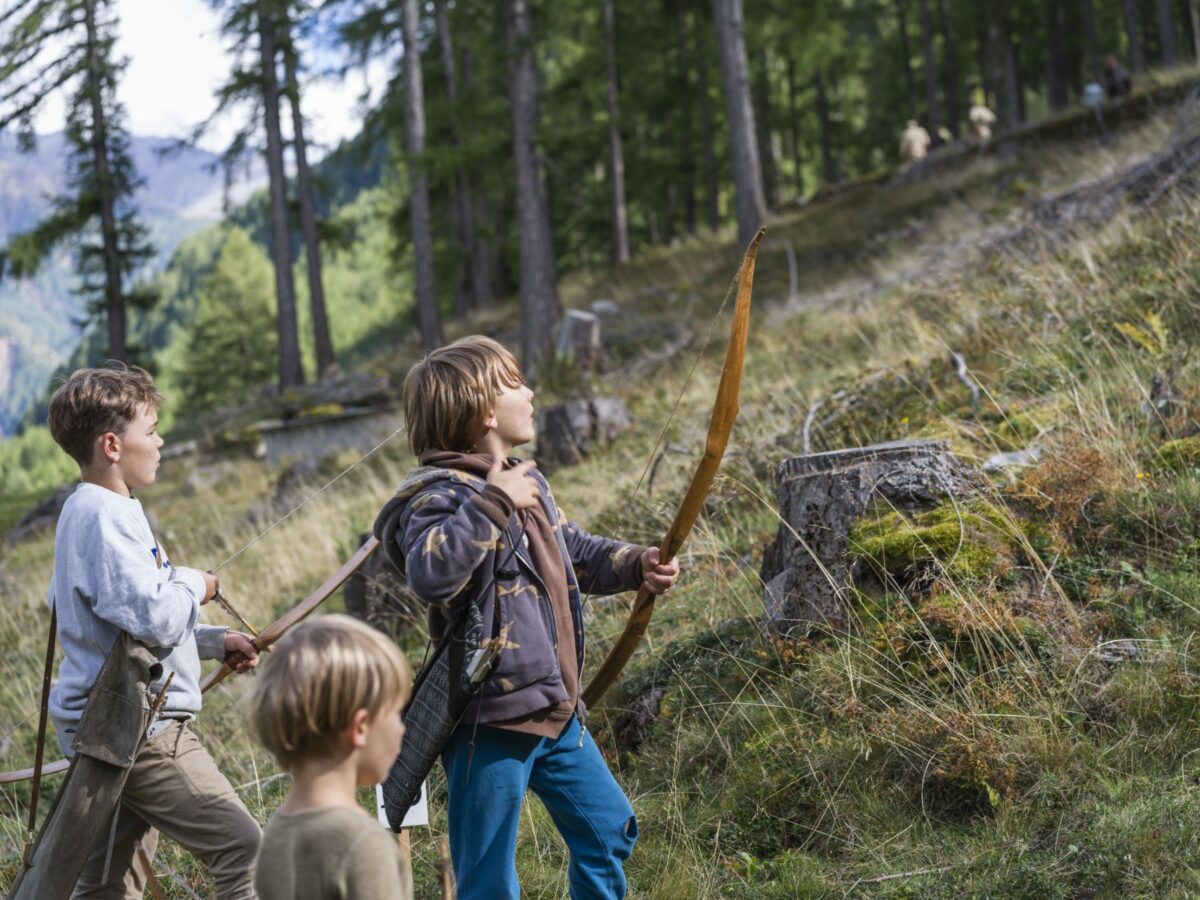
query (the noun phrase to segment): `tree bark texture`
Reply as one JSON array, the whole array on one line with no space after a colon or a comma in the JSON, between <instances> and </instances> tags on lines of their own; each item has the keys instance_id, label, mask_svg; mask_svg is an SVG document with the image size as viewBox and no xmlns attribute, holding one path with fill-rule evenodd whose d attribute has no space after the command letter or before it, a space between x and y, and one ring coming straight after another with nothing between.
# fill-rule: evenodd
<instances>
[{"instance_id":1,"label":"tree bark texture","mask_svg":"<svg viewBox=\"0 0 1200 900\"><path fill-rule=\"evenodd\" d=\"M945 108L948 128L953 138L959 138L959 125L962 115L959 101L957 53L953 30L953 21L951 17L949 0L939 0L939 22L943 40L943 78L945 89Z\"/></svg>"},{"instance_id":2,"label":"tree bark texture","mask_svg":"<svg viewBox=\"0 0 1200 900\"><path fill-rule=\"evenodd\" d=\"M1061 9L1058 0L1043 0L1042 7L1044 30L1049 39L1045 44L1047 94L1049 105L1052 110L1062 110L1068 103L1066 87L1062 69L1062 54L1064 47Z\"/></svg>"},{"instance_id":3,"label":"tree bark texture","mask_svg":"<svg viewBox=\"0 0 1200 900\"><path fill-rule=\"evenodd\" d=\"M612 204L613 260L618 263L628 262L630 257L623 149L621 135L619 78L617 65L615 0L604 0L602 11L606 67L608 118L610 161L610 184L612 192Z\"/></svg>"},{"instance_id":4,"label":"tree bark texture","mask_svg":"<svg viewBox=\"0 0 1200 900\"><path fill-rule=\"evenodd\" d=\"M1102 69L1100 60L1099 47L1096 25L1094 4L1093 0L1081 0L1081 9L1084 25L1087 65L1090 80L1094 83L1102 83Z\"/></svg>"},{"instance_id":5,"label":"tree bark texture","mask_svg":"<svg viewBox=\"0 0 1200 900\"><path fill-rule=\"evenodd\" d=\"M532 373L552 357L561 311L557 288L555 255L548 213L538 172L535 139L537 116L537 80L532 43L532 22L527 0L506 0L506 47L508 58L509 99L516 187L519 261L519 281L522 361L527 373Z\"/></svg>"},{"instance_id":6,"label":"tree bark texture","mask_svg":"<svg viewBox=\"0 0 1200 900\"><path fill-rule=\"evenodd\" d=\"M1157 0L1157 9L1160 31L1161 53L1161 61L1164 66L1173 66L1176 61L1176 53L1173 14L1171 0Z\"/></svg>"},{"instance_id":7,"label":"tree bark texture","mask_svg":"<svg viewBox=\"0 0 1200 900\"><path fill-rule=\"evenodd\" d=\"M688 234L695 234L697 226L696 189L695 179L696 167L693 121L693 93L690 81L690 64L688 48L688 33L687 12L682 0L672 0L676 19L676 54L678 89L678 104L680 120L679 145L681 187L685 227Z\"/></svg>"},{"instance_id":8,"label":"tree bark texture","mask_svg":"<svg viewBox=\"0 0 1200 900\"><path fill-rule=\"evenodd\" d=\"M457 165L453 175L451 213L456 275L454 281L455 314L460 318L482 303L474 288L474 271L477 265L476 258L474 214L468 175L463 166ZM438 0L435 7L438 39L447 99L451 110L450 138L452 146L459 147L461 142L458 126L458 84L447 1Z\"/></svg>"},{"instance_id":9,"label":"tree bark texture","mask_svg":"<svg viewBox=\"0 0 1200 900\"><path fill-rule=\"evenodd\" d=\"M1024 106L1021 94L1017 49L1013 39L1011 10L1008 0L999 0L1000 16L999 46L1003 61L1003 120L1008 128L1013 128L1022 123Z\"/></svg>"},{"instance_id":10,"label":"tree bark texture","mask_svg":"<svg viewBox=\"0 0 1200 900\"><path fill-rule=\"evenodd\" d=\"M778 163L774 150L772 128L772 113L770 99L770 59L768 47L764 43L756 54L757 61L753 89L753 97L757 130L757 139L765 200L769 209L778 203Z\"/></svg>"},{"instance_id":11,"label":"tree bark texture","mask_svg":"<svg viewBox=\"0 0 1200 900\"><path fill-rule=\"evenodd\" d=\"M307 276L318 380L324 378L336 364L327 316L323 286L321 255L317 226L317 216L314 181L307 157L307 146L300 100L296 55L290 40L283 53L288 96L291 108L301 230L305 248Z\"/></svg>"},{"instance_id":12,"label":"tree bark texture","mask_svg":"<svg viewBox=\"0 0 1200 900\"><path fill-rule=\"evenodd\" d=\"M468 188L468 196L471 218L470 240L471 244L471 257L470 270L472 298L475 308L483 308L492 305L496 289L496 263L491 230L491 214L488 199L482 185L472 179L472 173L464 172L463 176ZM464 91L470 91L474 81L474 53L467 45L463 51L463 63L462 82Z\"/></svg>"},{"instance_id":13,"label":"tree bark texture","mask_svg":"<svg viewBox=\"0 0 1200 900\"><path fill-rule=\"evenodd\" d=\"M712 0L722 78L732 166L739 243L748 243L766 217L767 211L750 89L741 0Z\"/></svg>"},{"instance_id":14,"label":"tree bark texture","mask_svg":"<svg viewBox=\"0 0 1200 900\"><path fill-rule=\"evenodd\" d=\"M983 91L985 104L994 110L998 107L998 92L996 82L996 73L999 67L996 62L998 54L995 24L991 0L981 0L978 20L979 32L977 40L978 46L979 69L981 74L981 86Z\"/></svg>"},{"instance_id":15,"label":"tree bark texture","mask_svg":"<svg viewBox=\"0 0 1200 900\"><path fill-rule=\"evenodd\" d=\"M92 120L91 147L96 178L105 283L104 292L108 345L107 352L110 358L122 361L127 359L127 320L122 284L122 271L114 193L109 163L108 132L103 93L103 68L100 56L100 43L96 15L96 0L86 0L84 5L87 58L86 86Z\"/></svg>"},{"instance_id":16,"label":"tree bark texture","mask_svg":"<svg viewBox=\"0 0 1200 900\"><path fill-rule=\"evenodd\" d=\"M832 127L829 101L824 76L819 68L815 73L814 77L822 159L824 184L833 185L837 180L837 169L832 149Z\"/></svg>"},{"instance_id":17,"label":"tree bark texture","mask_svg":"<svg viewBox=\"0 0 1200 900\"><path fill-rule=\"evenodd\" d=\"M1144 70L1144 64L1142 50L1138 32L1136 0L1122 0L1123 18L1129 49L1129 65L1132 72L1137 73Z\"/></svg>"},{"instance_id":18,"label":"tree bark texture","mask_svg":"<svg viewBox=\"0 0 1200 900\"><path fill-rule=\"evenodd\" d=\"M908 106L908 117L915 120L918 116L917 89L912 69L907 17L907 6L908 0L895 0L898 34Z\"/></svg>"},{"instance_id":19,"label":"tree bark texture","mask_svg":"<svg viewBox=\"0 0 1200 900\"><path fill-rule=\"evenodd\" d=\"M1200 63L1200 0L1188 0L1188 8L1192 32L1194 60Z\"/></svg>"},{"instance_id":20,"label":"tree bark texture","mask_svg":"<svg viewBox=\"0 0 1200 900\"><path fill-rule=\"evenodd\" d=\"M422 75L418 34L420 10L418 0L402 0L402 28L404 48L403 70L405 103L405 126L408 158L409 200L414 269L414 286L419 328L422 345L425 350L434 349L443 342L435 286L432 229L427 175L422 158L425 151L425 136L426 132Z\"/></svg>"},{"instance_id":21,"label":"tree bark texture","mask_svg":"<svg viewBox=\"0 0 1200 900\"><path fill-rule=\"evenodd\" d=\"M716 157L714 142L714 121L708 77L708 55L699 45L698 28L694 44L696 51L694 55L697 62L697 94L699 99L705 182L705 203L708 225L711 230L716 230L720 225L719 202L719 190Z\"/></svg>"},{"instance_id":22,"label":"tree bark texture","mask_svg":"<svg viewBox=\"0 0 1200 900\"><path fill-rule=\"evenodd\" d=\"M797 98L797 84L794 59L789 52L786 58L786 75L788 95L788 127L790 142L789 154L792 161L794 189L796 198L802 197L804 193L804 184L799 134Z\"/></svg>"},{"instance_id":23,"label":"tree bark texture","mask_svg":"<svg viewBox=\"0 0 1200 900\"><path fill-rule=\"evenodd\" d=\"M934 145L942 143L939 134L941 122L938 93L938 81L934 51L934 36L929 7L929 0L918 0L918 13L922 39L923 66L927 108L927 128Z\"/></svg>"},{"instance_id":24,"label":"tree bark texture","mask_svg":"<svg viewBox=\"0 0 1200 900\"><path fill-rule=\"evenodd\" d=\"M266 155L272 256L276 287L279 354L279 382L281 390L302 384L304 380L298 337L296 302L291 263L291 231L289 222L279 109L280 93L277 72L276 24L268 0L257 0L257 14L265 130L267 139Z\"/></svg>"}]
</instances>

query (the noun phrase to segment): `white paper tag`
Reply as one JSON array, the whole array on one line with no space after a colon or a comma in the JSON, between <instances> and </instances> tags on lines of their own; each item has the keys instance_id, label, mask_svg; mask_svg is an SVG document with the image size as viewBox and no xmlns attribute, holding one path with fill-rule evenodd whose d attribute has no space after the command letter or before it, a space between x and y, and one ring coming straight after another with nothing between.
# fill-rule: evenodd
<instances>
[{"instance_id":1,"label":"white paper tag","mask_svg":"<svg viewBox=\"0 0 1200 900\"><path fill-rule=\"evenodd\" d=\"M418 799L409 809L401 825L402 829L421 826L428 826L429 822L426 786L423 781ZM385 809L382 785L376 785L377 818L385 828L390 828Z\"/></svg>"}]
</instances>

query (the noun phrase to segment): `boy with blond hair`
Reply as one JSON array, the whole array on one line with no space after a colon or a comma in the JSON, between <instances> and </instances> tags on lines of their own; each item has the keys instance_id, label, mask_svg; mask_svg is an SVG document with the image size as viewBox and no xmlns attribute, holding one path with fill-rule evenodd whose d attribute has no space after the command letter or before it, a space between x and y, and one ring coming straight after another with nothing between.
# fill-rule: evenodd
<instances>
[{"instance_id":1,"label":"boy with blond hair","mask_svg":"<svg viewBox=\"0 0 1200 900\"><path fill-rule=\"evenodd\" d=\"M55 440L79 465L81 482L65 503L56 528L54 570L47 600L55 613L63 658L49 708L63 753L73 755L73 739L96 678L122 632L147 646L162 662L162 676L150 689L157 695L172 675L160 710L133 762L109 838L93 851L77 883L75 897L142 897L145 884L134 855L139 842L152 858L160 830L201 859L211 870L219 898L253 898L252 865L262 832L189 726L201 707L200 659L219 659L241 672L257 665L257 652L248 635L199 623L200 607L214 596L219 582L209 573L173 566L152 532L135 491L155 482L163 440L157 433L158 409L163 399L146 371L112 362L107 367L77 370L52 396L48 425Z\"/></svg>"},{"instance_id":2,"label":"boy with blond hair","mask_svg":"<svg viewBox=\"0 0 1200 900\"><path fill-rule=\"evenodd\" d=\"M411 673L405 658L390 640L369 627L345 616L332 615L298 625L279 642L246 700L251 730L293 780L289 795L267 825L254 879L262 900L409 900L412 896L411 878L394 837L356 803L355 788L382 782L399 751L404 730L400 714L411 693Z\"/></svg>"},{"instance_id":3,"label":"boy with blond hair","mask_svg":"<svg viewBox=\"0 0 1200 900\"><path fill-rule=\"evenodd\" d=\"M570 851L569 884L572 898L623 897L627 886L622 862L630 856L637 834L635 813L586 729L580 686L584 655L582 593L610 594L646 586L656 594L667 590L678 576L678 563L659 564L658 549L592 536L565 517L533 463L510 457L513 449L534 439L532 394L512 353L492 339L474 335L430 353L409 371L403 389L410 442L420 461L376 519L375 533L415 594L427 604L431 637L438 642L468 616L481 615L484 633L503 640L499 659L441 754L449 790L449 836L459 898L519 898L520 887L515 866L517 830L526 791L531 789L546 806Z\"/></svg>"}]
</instances>

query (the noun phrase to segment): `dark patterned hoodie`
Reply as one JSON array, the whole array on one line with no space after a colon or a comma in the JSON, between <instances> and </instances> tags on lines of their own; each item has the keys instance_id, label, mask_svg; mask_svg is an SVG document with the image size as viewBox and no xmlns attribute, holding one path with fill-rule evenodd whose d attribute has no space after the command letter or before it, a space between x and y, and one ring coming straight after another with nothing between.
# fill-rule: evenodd
<instances>
[{"instance_id":1,"label":"dark patterned hoodie","mask_svg":"<svg viewBox=\"0 0 1200 900\"><path fill-rule=\"evenodd\" d=\"M600 596L638 588L642 580L641 546L593 536L566 519L555 503L547 481L535 468L530 473L538 487L540 509L518 511L506 493L485 482L492 456L441 452L422 453L421 466L412 470L376 519L374 532L413 592L427 605L431 638L438 641L471 603L482 610L485 635L505 634L505 642L496 668L463 719L556 737L574 709L585 715L578 688L585 653L580 590ZM562 572L541 571L554 563L555 549L563 567ZM563 622L570 624L572 635L560 634ZM575 671L563 673L563 666L574 664Z\"/></svg>"}]
</instances>

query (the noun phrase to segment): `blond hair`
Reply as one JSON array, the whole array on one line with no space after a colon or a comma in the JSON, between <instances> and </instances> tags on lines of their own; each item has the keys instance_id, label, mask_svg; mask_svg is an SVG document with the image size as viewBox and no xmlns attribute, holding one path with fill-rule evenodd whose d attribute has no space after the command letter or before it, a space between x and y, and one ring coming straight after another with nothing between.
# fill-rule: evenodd
<instances>
[{"instance_id":1,"label":"blond hair","mask_svg":"<svg viewBox=\"0 0 1200 900\"><path fill-rule=\"evenodd\" d=\"M406 701L411 693L412 673L404 656L391 640L379 632L347 616L334 614L300 624L287 633L269 654L245 701L247 718L252 732L285 771L292 771L302 761L331 756L338 748L343 732L358 711L366 709L371 720L398 701Z\"/></svg>"},{"instance_id":2,"label":"blond hair","mask_svg":"<svg viewBox=\"0 0 1200 900\"><path fill-rule=\"evenodd\" d=\"M494 405L501 387L518 387L524 380L519 364L513 354L498 342L485 336L476 335L463 338L427 354L408 371L403 387L404 405L410 445L416 454L432 449L468 452L479 435L484 419Z\"/></svg>"},{"instance_id":3,"label":"blond hair","mask_svg":"<svg viewBox=\"0 0 1200 900\"><path fill-rule=\"evenodd\" d=\"M103 367L78 369L53 394L49 406L48 425L52 436L59 446L81 465L91 464L96 438L108 432L122 435L146 405L158 409L164 398L155 387L152 377L142 368L110 360Z\"/></svg>"}]
</instances>

